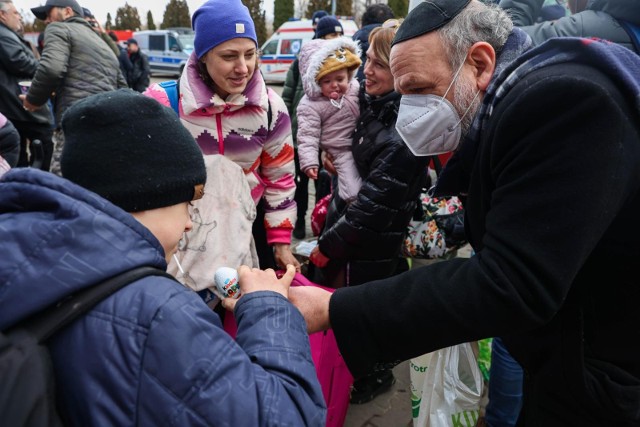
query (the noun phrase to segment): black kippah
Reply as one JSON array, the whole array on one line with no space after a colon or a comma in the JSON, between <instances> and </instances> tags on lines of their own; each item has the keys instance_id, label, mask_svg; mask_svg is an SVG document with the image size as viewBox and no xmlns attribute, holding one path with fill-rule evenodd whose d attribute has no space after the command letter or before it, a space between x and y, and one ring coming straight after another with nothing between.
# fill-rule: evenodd
<instances>
[{"instance_id":1,"label":"black kippah","mask_svg":"<svg viewBox=\"0 0 640 427\"><path fill-rule=\"evenodd\" d=\"M393 40L392 45L420 36L444 26L469 4L471 0L425 0L412 9L400 26Z\"/></svg>"},{"instance_id":2,"label":"black kippah","mask_svg":"<svg viewBox=\"0 0 640 427\"><path fill-rule=\"evenodd\" d=\"M61 161L62 175L71 181L102 196L127 212L136 212L174 205L201 197L206 174L203 156L194 139L172 109L165 107L155 100L127 88L90 96L76 103L65 112L61 122L65 140Z\"/></svg>"}]
</instances>

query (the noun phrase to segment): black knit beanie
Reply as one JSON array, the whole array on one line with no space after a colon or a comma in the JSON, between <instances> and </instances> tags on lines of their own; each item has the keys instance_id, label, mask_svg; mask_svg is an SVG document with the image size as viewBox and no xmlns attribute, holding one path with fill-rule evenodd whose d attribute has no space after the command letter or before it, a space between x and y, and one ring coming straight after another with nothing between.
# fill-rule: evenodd
<instances>
[{"instance_id":1,"label":"black knit beanie","mask_svg":"<svg viewBox=\"0 0 640 427\"><path fill-rule=\"evenodd\" d=\"M65 112L61 123L65 141L61 161L62 175L73 182L102 196L127 212L136 212L170 206L202 197L206 174L203 156L195 141L172 109L163 106L155 100L129 89L122 89L90 96L76 103Z\"/></svg>"}]
</instances>

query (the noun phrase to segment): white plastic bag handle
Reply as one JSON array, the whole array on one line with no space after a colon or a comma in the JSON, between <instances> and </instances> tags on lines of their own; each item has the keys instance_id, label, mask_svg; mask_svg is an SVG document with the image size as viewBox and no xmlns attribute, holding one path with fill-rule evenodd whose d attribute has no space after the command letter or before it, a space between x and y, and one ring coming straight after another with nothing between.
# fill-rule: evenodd
<instances>
[{"instance_id":1,"label":"white plastic bag handle","mask_svg":"<svg viewBox=\"0 0 640 427\"><path fill-rule=\"evenodd\" d=\"M426 427L474 427L478 419L483 383L482 376L470 343L464 343L438 350L433 355L425 379L418 420L413 426Z\"/></svg>"}]
</instances>

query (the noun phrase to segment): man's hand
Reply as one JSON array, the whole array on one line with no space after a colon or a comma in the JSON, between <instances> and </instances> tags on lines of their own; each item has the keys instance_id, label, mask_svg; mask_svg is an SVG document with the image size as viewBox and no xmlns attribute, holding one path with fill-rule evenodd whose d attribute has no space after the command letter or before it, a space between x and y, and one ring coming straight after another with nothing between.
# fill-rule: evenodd
<instances>
[{"instance_id":1,"label":"man's hand","mask_svg":"<svg viewBox=\"0 0 640 427\"><path fill-rule=\"evenodd\" d=\"M318 267L322 268L326 266L330 260L331 259L327 257L320 251L319 246L315 246L311 252L309 258L312 263Z\"/></svg>"},{"instance_id":2,"label":"man's hand","mask_svg":"<svg viewBox=\"0 0 640 427\"><path fill-rule=\"evenodd\" d=\"M288 299L288 294L291 283L295 275L296 271L294 265L287 265L285 273L279 280L273 269L261 270L243 265L238 268L238 272L240 291L240 299L244 295L253 292L267 290L276 292ZM233 310L238 300L231 298L224 298L221 305L228 310Z\"/></svg>"},{"instance_id":3,"label":"man's hand","mask_svg":"<svg viewBox=\"0 0 640 427\"><path fill-rule=\"evenodd\" d=\"M305 319L307 326L307 330L309 334L320 331L323 331L331 328L329 314L329 303L331 296L331 292L325 290L317 287L307 286L294 286L289 289L289 299L299 310Z\"/></svg>"},{"instance_id":4,"label":"man's hand","mask_svg":"<svg viewBox=\"0 0 640 427\"><path fill-rule=\"evenodd\" d=\"M23 102L23 108L27 111L32 112L40 108L41 107L32 104L26 99L26 95L19 95L19 97Z\"/></svg>"},{"instance_id":5,"label":"man's hand","mask_svg":"<svg viewBox=\"0 0 640 427\"><path fill-rule=\"evenodd\" d=\"M277 266L284 269L289 265L294 265L295 271L300 272L301 268L300 262L296 259L292 252L289 244L276 243L274 246L274 256Z\"/></svg>"}]
</instances>

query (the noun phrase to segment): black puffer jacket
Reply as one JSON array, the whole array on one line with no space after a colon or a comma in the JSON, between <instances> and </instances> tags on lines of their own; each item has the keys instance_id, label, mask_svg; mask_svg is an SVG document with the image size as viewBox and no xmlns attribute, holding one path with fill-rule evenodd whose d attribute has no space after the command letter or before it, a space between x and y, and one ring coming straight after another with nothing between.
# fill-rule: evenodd
<instances>
[{"instance_id":1,"label":"black puffer jacket","mask_svg":"<svg viewBox=\"0 0 640 427\"><path fill-rule=\"evenodd\" d=\"M344 269L349 276L345 282L352 285L389 276L394 272L406 228L415 210L419 191L426 185L426 166L430 157L414 157L395 130L400 95L394 91L375 100L361 93L361 115L354 134L353 155L363 183L355 201L347 207L336 193L330 207L325 228L319 240L320 251L332 260L326 271L337 270L349 263L349 268Z\"/></svg>"}]
</instances>

